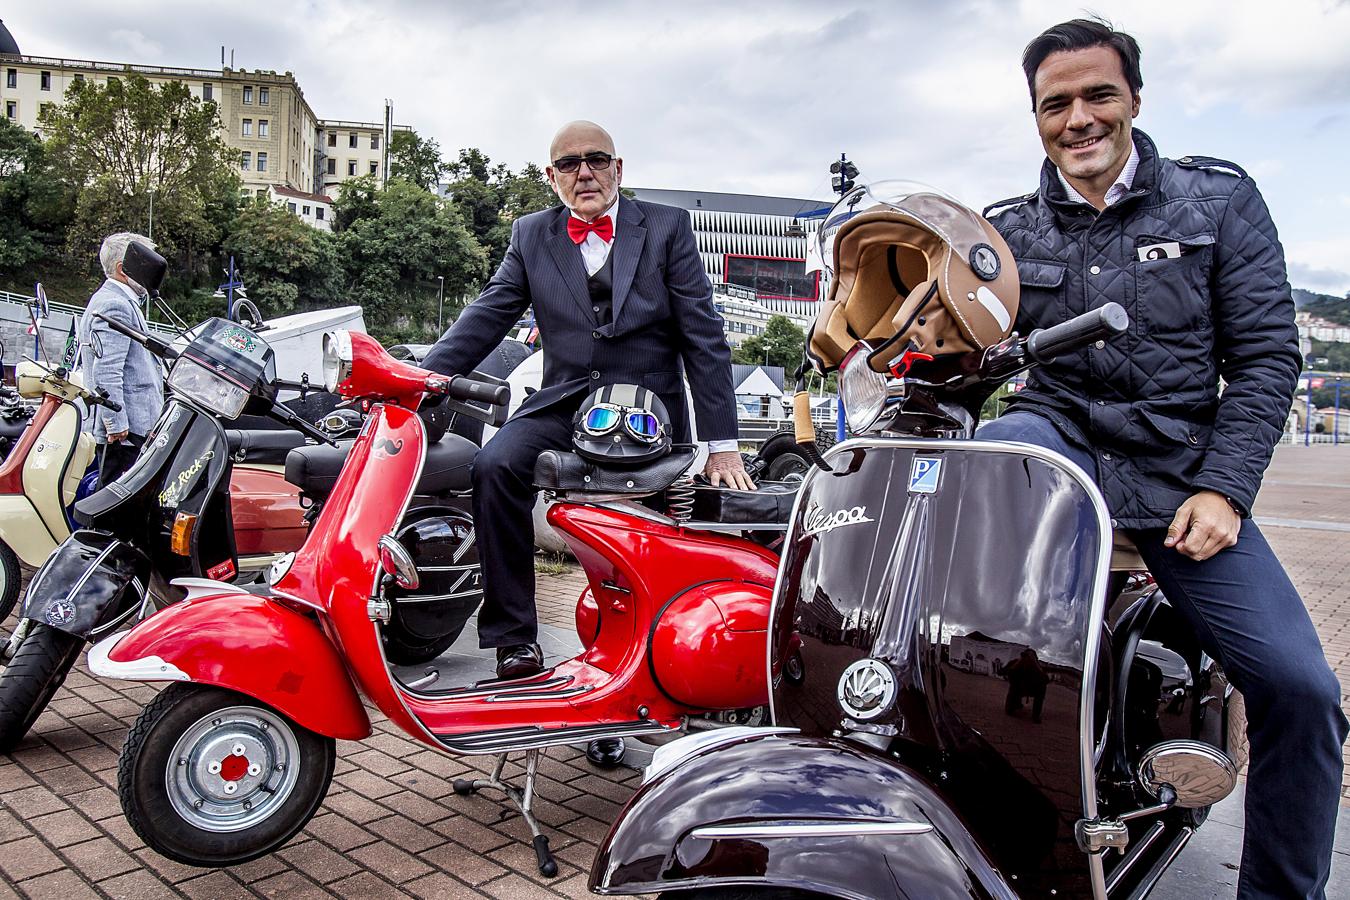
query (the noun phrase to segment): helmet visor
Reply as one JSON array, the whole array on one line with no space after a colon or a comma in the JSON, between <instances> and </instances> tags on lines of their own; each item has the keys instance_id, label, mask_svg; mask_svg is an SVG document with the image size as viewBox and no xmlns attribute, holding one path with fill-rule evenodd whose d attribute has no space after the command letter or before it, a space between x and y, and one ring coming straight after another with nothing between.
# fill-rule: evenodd
<instances>
[{"instance_id":1,"label":"helmet visor","mask_svg":"<svg viewBox=\"0 0 1350 900\"><path fill-rule=\"evenodd\" d=\"M621 409L615 405L603 404L591 407L587 412L583 425L584 429L589 433L598 436L610 433L618 426L622 415Z\"/></svg>"},{"instance_id":2,"label":"helmet visor","mask_svg":"<svg viewBox=\"0 0 1350 900\"><path fill-rule=\"evenodd\" d=\"M582 424L585 431L593 436L601 436L609 434L617 430L621 423L627 432L634 438L645 443L651 443L658 439L662 432L662 426L656 415L644 408L632 408L606 403L593 405L588 411Z\"/></svg>"},{"instance_id":3,"label":"helmet visor","mask_svg":"<svg viewBox=\"0 0 1350 900\"><path fill-rule=\"evenodd\" d=\"M834 255L835 239L841 227L853 218L863 213L888 209L906 216L940 237L963 259L969 259L973 247L989 242L981 218L972 211L946 193L918 182L894 180L859 186L842 197L828 213L816 235L822 260L831 277L835 276L836 266Z\"/></svg>"}]
</instances>

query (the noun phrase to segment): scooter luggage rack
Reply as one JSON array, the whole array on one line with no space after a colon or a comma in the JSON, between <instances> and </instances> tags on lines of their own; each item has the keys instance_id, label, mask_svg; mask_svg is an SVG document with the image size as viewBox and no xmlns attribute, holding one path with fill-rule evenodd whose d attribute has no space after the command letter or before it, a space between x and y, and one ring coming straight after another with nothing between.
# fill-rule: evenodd
<instances>
[{"instance_id":1,"label":"scooter luggage rack","mask_svg":"<svg viewBox=\"0 0 1350 900\"><path fill-rule=\"evenodd\" d=\"M532 811L539 760L542 751L538 749L526 750L524 785L520 788L512 786L503 780L502 776L507 757L506 752L497 756L492 772L487 779L455 779L452 786L456 795L467 796L483 789L491 789L499 791L519 809L532 834L532 844L536 854L539 872L546 877L555 877L558 872L558 866L549 847L549 839L543 832Z\"/></svg>"}]
</instances>

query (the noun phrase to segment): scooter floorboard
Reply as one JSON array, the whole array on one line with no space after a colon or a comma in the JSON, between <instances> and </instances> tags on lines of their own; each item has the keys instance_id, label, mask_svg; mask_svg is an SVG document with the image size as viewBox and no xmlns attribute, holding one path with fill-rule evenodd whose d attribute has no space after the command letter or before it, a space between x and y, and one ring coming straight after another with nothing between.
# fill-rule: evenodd
<instances>
[{"instance_id":1,"label":"scooter floorboard","mask_svg":"<svg viewBox=\"0 0 1350 900\"><path fill-rule=\"evenodd\" d=\"M651 719L616 723L607 723L546 729L538 726L527 726L459 734L434 735L447 749L460 754L500 754L568 744L584 743L601 738L629 737L673 731L673 727Z\"/></svg>"}]
</instances>

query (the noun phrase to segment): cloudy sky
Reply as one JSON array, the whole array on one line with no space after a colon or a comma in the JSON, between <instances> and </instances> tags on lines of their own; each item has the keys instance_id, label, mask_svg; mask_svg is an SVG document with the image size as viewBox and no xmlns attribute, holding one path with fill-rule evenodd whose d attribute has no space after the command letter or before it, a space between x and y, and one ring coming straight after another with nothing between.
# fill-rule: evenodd
<instances>
[{"instance_id":1,"label":"cloudy sky","mask_svg":"<svg viewBox=\"0 0 1350 900\"><path fill-rule=\"evenodd\" d=\"M26 54L196 67L219 66L221 44L234 49L236 67L294 71L319 117L379 121L386 96L394 101L396 119L439 141L446 153L471 145L512 166L543 161L553 129L570 118L595 118L614 133L629 185L829 198L827 164L845 150L868 178L907 178L937 185L975 207L1033 189L1042 157L1019 64L1023 44L1046 26L1089 11L1105 15L1138 38L1143 48L1144 98L1138 122L1172 158L1191 153L1230 158L1256 177L1280 227L1294 286L1340 295L1350 287L1350 0L1255 0L1073 3L1054 0L937 0L642 3L635 0L379 0L172 2L62 2L9 5L0 14Z\"/></svg>"}]
</instances>

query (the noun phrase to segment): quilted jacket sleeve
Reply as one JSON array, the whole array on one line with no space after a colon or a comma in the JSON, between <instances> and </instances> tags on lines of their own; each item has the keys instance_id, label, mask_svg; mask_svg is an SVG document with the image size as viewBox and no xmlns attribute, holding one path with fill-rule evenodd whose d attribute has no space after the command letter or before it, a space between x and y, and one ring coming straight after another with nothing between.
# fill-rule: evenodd
<instances>
[{"instance_id":1,"label":"quilted jacket sleeve","mask_svg":"<svg viewBox=\"0 0 1350 900\"><path fill-rule=\"evenodd\" d=\"M1265 202L1249 177L1240 181L1220 222L1211 285L1219 370L1227 385L1219 401L1211 443L1194 486L1224 493L1249 513L1278 439L1283 430L1301 365L1293 303L1282 248Z\"/></svg>"}]
</instances>

